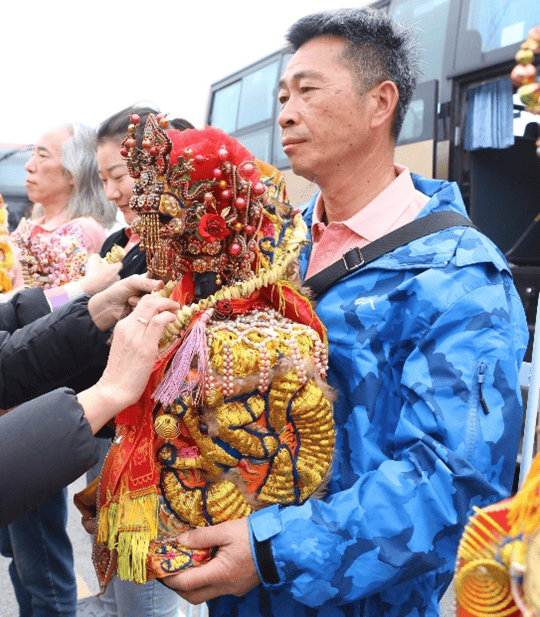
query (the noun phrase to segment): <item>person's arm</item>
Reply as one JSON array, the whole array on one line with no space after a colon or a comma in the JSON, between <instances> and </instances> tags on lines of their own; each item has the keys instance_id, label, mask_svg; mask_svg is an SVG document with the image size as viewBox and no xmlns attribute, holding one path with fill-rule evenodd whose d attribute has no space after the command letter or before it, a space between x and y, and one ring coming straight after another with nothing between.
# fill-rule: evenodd
<instances>
[{"instance_id":1,"label":"person's arm","mask_svg":"<svg viewBox=\"0 0 540 617\"><path fill-rule=\"evenodd\" d=\"M423 335L412 348L403 347L403 358L381 358L380 372L368 376L371 399L381 398L388 401L384 423L374 435L387 441L382 445L380 465L362 474L350 469L358 477L350 486L320 501L310 499L299 507L270 507L248 516L249 532L245 521L196 530L182 536L181 541L192 548L219 546L219 553L210 563L164 580L194 604L228 593L243 594L256 584L255 571L268 589L285 590L299 603L319 608L348 603L377 594L395 604L402 591L399 584L441 567L450 578L460 535L473 503L480 507L506 496L512 481L521 426L518 368L525 347L520 339L524 324L516 323L510 303L519 302L508 281L474 287L474 279L486 280L486 273L478 266L466 282L471 285L431 322L422 326ZM366 406L370 404L359 395L346 419L346 445L357 450L357 458L362 459L362 448L381 448L381 443L367 444ZM424 315L419 313L410 328L419 328ZM402 400L393 418L392 397ZM347 379L355 368L348 355ZM340 473L338 450L335 473ZM360 375L356 391L361 392Z\"/></svg>"},{"instance_id":2,"label":"person's arm","mask_svg":"<svg viewBox=\"0 0 540 617\"><path fill-rule=\"evenodd\" d=\"M102 377L98 383L77 396L75 392L62 388L24 404L0 419L0 528L76 479L97 461L98 453L92 434L117 413L138 400L146 384L157 353L159 339L166 325L176 318L170 311L179 308L177 303L159 296L147 296L140 302L131 315L120 323L115 330L109 361Z\"/></svg>"},{"instance_id":3,"label":"person's arm","mask_svg":"<svg viewBox=\"0 0 540 617\"><path fill-rule=\"evenodd\" d=\"M0 302L0 331L5 331L9 333L13 333L18 329L29 324L51 312L51 308L42 288L33 288L17 292L11 299Z\"/></svg>"},{"instance_id":4,"label":"person's arm","mask_svg":"<svg viewBox=\"0 0 540 617\"><path fill-rule=\"evenodd\" d=\"M107 343L110 337L109 330L126 312L129 297L158 290L163 282L140 276L134 276L119 282L91 298L84 296L60 308L46 316L16 331L11 335L5 332L0 333L0 408L8 409L64 385L87 368L93 366L105 366L109 350ZM21 297L33 290L20 293Z\"/></svg>"}]
</instances>

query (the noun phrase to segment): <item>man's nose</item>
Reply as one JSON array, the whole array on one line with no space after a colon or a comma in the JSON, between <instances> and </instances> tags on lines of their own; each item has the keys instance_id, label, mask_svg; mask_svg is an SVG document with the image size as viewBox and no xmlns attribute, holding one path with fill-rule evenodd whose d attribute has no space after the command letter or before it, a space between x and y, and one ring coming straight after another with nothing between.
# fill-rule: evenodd
<instances>
[{"instance_id":1,"label":"man's nose","mask_svg":"<svg viewBox=\"0 0 540 617\"><path fill-rule=\"evenodd\" d=\"M290 98L288 101L284 103L280 111L278 118L278 123L282 129L283 129L289 126L292 126L297 123L298 119L298 115Z\"/></svg>"},{"instance_id":2,"label":"man's nose","mask_svg":"<svg viewBox=\"0 0 540 617\"><path fill-rule=\"evenodd\" d=\"M27 172L31 173L35 172L35 155L32 155L29 160L28 160L24 166L24 168Z\"/></svg>"}]
</instances>

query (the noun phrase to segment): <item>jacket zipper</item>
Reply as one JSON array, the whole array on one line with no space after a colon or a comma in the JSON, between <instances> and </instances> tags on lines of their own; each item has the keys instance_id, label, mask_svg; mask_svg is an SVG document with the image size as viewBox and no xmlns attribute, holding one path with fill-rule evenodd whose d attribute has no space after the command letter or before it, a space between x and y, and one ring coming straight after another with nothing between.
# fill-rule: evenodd
<instances>
[{"instance_id":1,"label":"jacket zipper","mask_svg":"<svg viewBox=\"0 0 540 617\"><path fill-rule=\"evenodd\" d=\"M471 388L471 392L469 406L467 429L466 454L467 460L472 461L474 457L476 439L477 435L477 426L478 418L477 414L480 407L482 408L484 415L489 414L489 409L483 395L483 387L487 372L487 364L483 362L478 362L475 366L474 376Z\"/></svg>"},{"instance_id":2,"label":"jacket zipper","mask_svg":"<svg viewBox=\"0 0 540 617\"><path fill-rule=\"evenodd\" d=\"M486 364L482 362L479 364L478 369L477 375L478 387L479 401L482 407L484 414L487 415L489 414L489 409L483 395L483 385L485 380L486 372Z\"/></svg>"}]
</instances>

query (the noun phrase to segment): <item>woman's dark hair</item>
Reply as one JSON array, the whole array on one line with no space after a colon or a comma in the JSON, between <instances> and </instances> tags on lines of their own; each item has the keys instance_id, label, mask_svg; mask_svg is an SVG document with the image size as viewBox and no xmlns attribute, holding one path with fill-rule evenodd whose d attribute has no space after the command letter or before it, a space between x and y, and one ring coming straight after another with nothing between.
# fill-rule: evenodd
<instances>
[{"instance_id":1,"label":"woman's dark hair","mask_svg":"<svg viewBox=\"0 0 540 617\"><path fill-rule=\"evenodd\" d=\"M140 126L144 127L147 119L150 114L160 114L159 109L148 106L133 105L116 113L101 123L97 130L97 144L98 146L107 141L112 141L120 143L127 136L128 127L131 123L130 116L136 113L140 118ZM188 128L196 128L188 121L181 118L177 118L169 120L171 127L180 130L184 130ZM137 131L136 137L137 141L137 147L141 149L143 136L141 131Z\"/></svg>"},{"instance_id":2,"label":"woman's dark hair","mask_svg":"<svg viewBox=\"0 0 540 617\"><path fill-rule=\"evenodd\" d=\"M193 129L195 128L190 122L185 119L181 118L174 118L169 120L171 128L173 128L182 131L188 129Z\"/></svg>"},{"instance_id":3,"label":"woman's dark hair","mask_svg":"<svg viewBox=\"0 0 540 617\"><path fill-rule=\"evenodd\" d=\"M140 118L141 124L143 127L150 113L159 114L159 109L148 106L141 106L135 105L126 108L114 114L100 124L97 130L97 146L101 145L105 142L112 141L120 143L127 135L128 126L131 124L130 117L133 114L137 114ZM138 148L142 148L142 131L137 131L136 139Z\"/></svg>"}]
</instances>

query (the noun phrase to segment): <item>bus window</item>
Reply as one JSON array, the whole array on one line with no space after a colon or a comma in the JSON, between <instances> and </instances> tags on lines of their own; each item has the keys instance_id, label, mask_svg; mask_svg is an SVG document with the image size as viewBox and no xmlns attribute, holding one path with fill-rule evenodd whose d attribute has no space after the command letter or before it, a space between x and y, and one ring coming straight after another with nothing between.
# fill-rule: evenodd
<instances>
[{"instance_id":1,"label":"bus window","mask_svg":"<svg viewBox=\"0 0 540 617\"><path fill-rule=\"evenodd\" d=\"M538 5L534 6L533 2L526 2L502 0L475 0L470 3L467 18L467 30L475 30L480 34L481 42L481 52L487 52L513 44L522 42L530 28L534 26L538 19Z\"/></svg>"},{"instance_id":2,"label":"bus window","mask_svg":"<svg viewBox=\"0 0 540 617\"><path fill-rule=\"evenodd\" d=\"M432 80L420 84L416 89L404 120L397 144L401 144L430 139L435 139L435 128L436 112L438 100L438 80Z\"/></svg>"},{"instance_id":3,"label":"bus window","mask_svg":"<svg viewBox=\"0 0 540 617\"><path fill-rule=\"evenodd\" d=\"M236 129L238 104L240 96L241 86L241 80L230 85L215 92L213 98L210 124L215 127L220 128L228 133L232 132Z\"/></svg>"},{"instance_id":4,"label":"bus window","mask_svg":"<svg viewBox=\"0 0 540 617\"><path fill-rule=\"evenodd\" d=\"M441 81L443 72L443 61L445 50L445 40L450 8L452 0L395 0L390 6L390 14L399 22L408 26L413 26L416 30L416 34L423 63L422 67L423 71L422 82L434 79Z\"/></svg>"},{"instance_id":5,"label":"bus window","mask_svg":"<svg viewBox=\"0 0 540 617\"><path fill-rule=\"evenodd\" d=\"M249 133L241 136L237 136L237 138L255 157L264 161L270 161L270 151L272 131L270 127L269 128Z\"/></svg>"},{"instance_id":6,"label":"bus window","mask_svg":"<svg viewBox=\"0 0 540 617\"><path fill-rule=\"evenodd\" d=\"M537 25L539 16L538 3L527 0L465 0L462 13L462 25L459 30L458 41L456 52L456 71L460 72L484 65L494 64L507 59L508 52L499 52L510 46L515 45L517 49L531 28Z\"/></svg>"},{"instance_id":7,"label":"bus window","mask_svg":"<svg viewBox=\"0 0 540 617\"><path fill-rule=\"evenodd\" d=\"M412 99L409 109L404 120L400 134L400 138L403 140L412 141L419 139L423 132L424 119L424 101L421 99Z\"/></svg>"},{"instance_id":8,"label":"bus window","mask_svg":"<svg viewBox=\"0 0 540 617\"><path fill-rule=\"evenodd\" d=\"M245 76L242 82L242 90L238 114L238 123L235 129L241 129L246 127L271 118L274 105L274 91L278 77L278 62L276 61L264 67Z\"/></svg>"}]
</instances>

